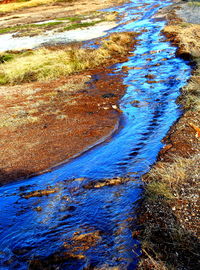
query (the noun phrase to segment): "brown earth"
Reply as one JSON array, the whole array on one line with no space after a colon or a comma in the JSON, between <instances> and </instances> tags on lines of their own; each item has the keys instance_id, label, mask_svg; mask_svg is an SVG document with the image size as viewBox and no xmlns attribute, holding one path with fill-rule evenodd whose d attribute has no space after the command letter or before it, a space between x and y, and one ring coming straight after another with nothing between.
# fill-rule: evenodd
<instances>
[{"instance_id":1,"label":"brown earth","mask_svg":"<svg viewBox=\"0 0 200 270\"><path fill-rule=\"evenodd\" d=\"M116 104L124 92L124 87L120 75L110 76L106 74L110 72L105 67L60 79L49 83L31 83L14 86L0 86L0 93L1 102L0 111L0 129L1 145L0 150L2 154L0 158L0 181L1 185L18 178L25 177L53 166L64 161L73 156L83 151L89 146L93 145L109 136L118 127L119 111ZM95 74L101 74L101 79L95 78Z\"/></svg>"},{"instance_id":2,"label":"brown earth","mask_svg":"<svg viewBox=\"0 0 200 270\"><path fill-rule=\"evenodd\" d=\"M101 9L108 8L111 6L118 5L121 3L125 2L125 0L118 0L114 2L110 0L106 1L98 0L90 1L92 0L78 0L80 1L75 1L71 3L61 2L53 3L48 5L48 8L44 5L17 10L4 14L5 13L0 14L0 27L4 27L3 28L17 25L26 24L44 21L64 17L84 14L93 12Z\"/></svg>"}]
</instances>

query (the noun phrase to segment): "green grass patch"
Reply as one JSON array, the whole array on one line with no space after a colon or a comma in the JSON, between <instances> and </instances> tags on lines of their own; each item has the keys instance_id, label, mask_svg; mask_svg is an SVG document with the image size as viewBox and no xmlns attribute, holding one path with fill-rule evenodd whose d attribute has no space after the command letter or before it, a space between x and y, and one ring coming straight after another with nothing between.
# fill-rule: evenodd
<instances>
[{"instance_id":1,"label":"green grass patch","mask_svg":"<svg viewBox=\"0 0 200 270\"><path fill-rule=\"evenodd\" d=\"M37 24L30 24L31 27L43 27L56 26L61 24L64 22L59 22L55 21L57 22L52 22Z\"/></svg>"},{"instance_id":2,"label":"green grass patch","mask_svg":"<svg viewBox=\"0 0 200 270\"><path fill-rule=\"evenodd\" d=\"M93 26L103 21L104 20L98 20L100 21L91 22L75 23L69 26L63 28L62 31L66 31L73 30L80 28L84 28Z\"/></svg>"},{"instance_id":3,"label":"green grass patch","mask_svg":"<svg viewBox=\"0 0 200 270\"><path fill-rule=\"evenodd\" d=\"M64 22L48 22L50 23L35 24L31 24L21 25L10 27L0 29L0 34L6 34L4 33L14 32L22 30L26 30L26 29L28 30L34 28L46 28L56 26L61 24Z\"/></svg>"},{"instance_id":4,"label":"green grass patch","mask_svg":"<svg viewBox=\"0 0 200 270\"><path fill-rule=\"evenodd\" d=\"M83 19L83 16L80 16L76 15L78 16L69 17L65 17L57 18L56 20L64 21L67 20L71 22L75 22L80 20Z\"/></svg>"},{"instance_id":5,"label":"green grass patch","mask_svg":"<svg viewBox=\"0 0 200 270\"><path fill-rule=\"evenodd\" d=\"M166 183L158 182L154 181L156 182L152 182L147 185L146 189L148 193L149 198L154 199L158 197L162 197L168 199L173 199L174 197L172 193L172 192L169 187Z\"/></svg>"},{"instance_id":6,"label":"green grass patch","mask_svg":"<svg viewBox=\"0 0 200 270\"><path fill-rule=\"evenodd\" d=\"M14 58L14 54L4 53L6 54L2 54L2 56L0 53L0 64L3 63L7 62L8 61L13 59Z\"/></svg>"}]
</instances>

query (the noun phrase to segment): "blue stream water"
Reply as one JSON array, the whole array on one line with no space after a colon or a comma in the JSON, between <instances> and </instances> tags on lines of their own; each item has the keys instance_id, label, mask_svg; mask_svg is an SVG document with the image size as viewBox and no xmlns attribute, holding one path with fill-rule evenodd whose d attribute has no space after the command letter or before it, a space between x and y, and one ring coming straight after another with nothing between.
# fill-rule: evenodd
<instances>
[{"instance_id":1,"label":"blue stream water","mask_svg":"<svg viewBox=\"0 0 200 270\"><path fill-rule=\"evenodd\" d=\"M135 207L135 203L141 195L142 190L140 178L150 167L155 161L158 153L162 146L162 140L173 123L181 115L176 103L180 88L185 84L190 75L190 67L182 60L175 57L175 49L160 33L166 22L151 18L161 7L169 5L172 1L144 0L133 0L126 4L109 10L117 10L121 15L125 15L121 21L119 26L111 31L135 31L140 32L139 41L136 49L126 63L121 63L114 66L114 73L120 72L124 79L124 83L127 87L126 93L120 102L120 107L123 112L121 123L123 127L109 140L54 170L39 176L13 184L7 185L0 188L0 205L1 209L0 222L0 269L28 269L30 259L37 258L41 260L54 253L62 253L64 243L68 243L75 232L85 233L99 231L102 238L89 249L82 252L86 259L57 262L54 266L44 269L84 269L90 265L90 269L105 266L105 270L110 266L118 266L122 269L133 269L137 263L138 257L140 251L138 243L131 236ZM104 178L110 178L117 176L129 176L131 180L124 184L116 186L106 186L98 189L90 188L84 188L85 184ZM58 192L47 196L24 199L20 194L50 187L57 187ZM42 211L34 211L37 206L41 207ZM72 179L84 177L82 181ZM101 80L101 74L98 74L98 79ZM124 73L124 66L128 67Z\"/></svg>"}]
</instances>

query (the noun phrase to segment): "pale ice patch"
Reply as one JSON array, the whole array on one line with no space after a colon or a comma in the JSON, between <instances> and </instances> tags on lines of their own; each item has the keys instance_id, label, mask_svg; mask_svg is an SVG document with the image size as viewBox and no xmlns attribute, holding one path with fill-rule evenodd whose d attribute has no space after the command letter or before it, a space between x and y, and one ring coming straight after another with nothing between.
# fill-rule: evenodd
<instances>
[{"instance_id":1,"label":"pale ice patch","mask_svg":"<svg viewBox=\"0 0 200 270\"><path fill-rule=\"evenodd\" d=\"M106 35L107 31L113 28L117 25L115 22L102 22L97 25L85 28L73 30L57 33L53 31L48 31L44 34L31 37L13 37L13 32L12 34L8 34L0 35L0 52L11 50L33 49L34 48L45 45L50 44L48 45L53 45L63 43L77 42L81 41L85 41L100 37Z\"/></svg>"}]
</instances>

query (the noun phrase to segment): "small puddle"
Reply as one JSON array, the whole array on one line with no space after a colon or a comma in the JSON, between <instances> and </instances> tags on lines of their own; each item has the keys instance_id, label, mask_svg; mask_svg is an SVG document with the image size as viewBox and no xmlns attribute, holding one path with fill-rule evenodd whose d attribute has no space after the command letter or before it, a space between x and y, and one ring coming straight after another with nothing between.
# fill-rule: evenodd
<instances>
[{"instance_id":1,"label":"small puddle","mask_svg":"<svg viewBox=\"0 0 200 270\"><path fill-rule=\"evenodd\" d=\"M163 145L161 141L168 131L170 127L180 115L180 111L175 101L179 95L179 90L186 82L190 75L190 67L183 60L176 58L175 53L176 49L166 42L160 32L166 22L153 20L153 15L162 7L169 5L171 1L146 0L142 1L134 0L117 8L109 9L112 11L117 10L121 15L125 14L119 26L113 31L140 31L138 46L126 63L121 63L114 66L114 70L122 74L127 90L120 103L120 108L123 112L121 123L123 127L113 136L112 140L107 141L49 173L0 188L0 203L1 207L0 226L0 263L1 269L55 269L94 269L101 268L105 269L116 266L120 269L135 269L140 253L139 243L132 236L134 225L135 209L137 201L141 197L142 187L141 176L148 171L150 167L156 160L157 154ZM97 78L101 81L101 73Z\"/></svg>"}]
</instances>

